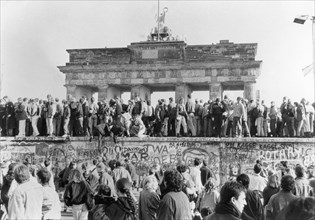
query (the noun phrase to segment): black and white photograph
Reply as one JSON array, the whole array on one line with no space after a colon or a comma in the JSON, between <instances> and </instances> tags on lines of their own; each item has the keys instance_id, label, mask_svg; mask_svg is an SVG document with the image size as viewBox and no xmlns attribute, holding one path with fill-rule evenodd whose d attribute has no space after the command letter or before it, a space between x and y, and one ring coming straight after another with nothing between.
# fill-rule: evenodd
<instances>
[{"instance_id":1,"label":"black and white photograph","mask_svg":"<svg viewBox=\"0 0 315 220\"><path fill-rule=\"evenodd\" d=\"M315 220L315 0L309 0L135 0L72 0L0 0L0 193L0 220L62 220L305 220Z\"/></svg>"}]
</instances>

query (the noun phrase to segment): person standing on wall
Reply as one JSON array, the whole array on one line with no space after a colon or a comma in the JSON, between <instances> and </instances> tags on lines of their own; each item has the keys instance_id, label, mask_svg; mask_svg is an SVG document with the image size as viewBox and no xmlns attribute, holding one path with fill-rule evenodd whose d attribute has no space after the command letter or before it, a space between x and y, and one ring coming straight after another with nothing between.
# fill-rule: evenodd
<instances>
[{"instance_id":1,"label":"person standing on wall","mask_svg":"<svg viewBox=\"0 0 315 220\"><path fill-rule=\"evenodd\" d=\"M88 123L89 133L92 138L93 138L97 124L97 114L99 107L96 102L94 97L91 97L91 102L89 106Z\"/></svg>"},{"instance_id":2,"label":"person standing on wall","mask_svg":"<svg viewBox=\"0 0 315 220\"><path fill-rule=\"evenodd\" d=\"M68 101L64 100L62 100L63 106L63 127L64 135L61 137L68 137L70 135L69 130L69 123L71 115L71 111L69 106Z\"/></svg>"},{"instance_id":3,"label":"person standing on wall","mask_svg":"<svg viewBox=\"0 0 315 220\"><path fill-rule=\"evenodd\" d=\"M56 136L60 136L61 134L62 117L63 115L63 107L59 101L59 98L55 98L56 111L54 116L53 119L53 134Z\"/></svg>"},{"instance_id":4,"label":"person standing on wall","mask_svg":"<svg viewBox=\"0 0 315 220\"><path fill-rule=\"evenodd\" d=\"M242 98L241 97L237 97L237 101L233 106L233 119L232 136L235 137L240 137L242 133L242 123L241 125L242 120L241 120L244 114L245 109L244 108L243 104L241 102Z\"/></svg>"},{"instance_id":5,"label":"person standing on wall","mask_svg":"<svg viewBox=\"0 0 315 220\"><path fill-rule=\"evenodd\" d=\"M176 128L175 126L176 120L176 104L171 96L169 99L169 103L167 107L168 109L169 115L168 132L168 136L175 136L175 132Z\"/></svg>"},{"instance_id":6,"label":"person standing on wall","mask_svg":"<svg viewBox=\"0 0 315 220\"><path fill-rule=\"evenodd\" d=\"M19 133L18 133L17 137L25 137L25 130L27 115L26 111L26 107L25 102L23 102L22 98L18 98L18 102L17 106L15 110L16 118L18 122Z\"/></svg>"},{"instance_id":7,"label":"person standing on wall","mask_svg":"<svg viewBox=\"0 0 315 220\"><path fill-rule=\"evenodd\" d=\"M181 127L183 128L184 136L187 136L187 128L186 119L185 117L187 114L184 102L184 98L182 97L180 97L178 103L176 107L176 136L179 137L181 136L180 130L181 132Z\"/></svg>"},{"instance_id":8,"label":"person standing on wall","mask_svg":"<svg viewBox=\"0 0 315 220\"><path fill-rule=\"evenodd\" d=\"M194 122L195 118L195 104L191 97L191 94L188 94L187 97L188 99L186 103L187 120L188 133L189 132L193 138L194 137L196 136L196 129L193 122Z\"/></svg>"},{"instance_id":9,"label":"person standing on wall","mask_svg":"<svg viewBox=\"0 0 315 220\"><path fill-rule=\"evenodd\" d=\"M222 123L224 108L221 102L220 103L220 98L217 98L213 104L212 107L212 115L214 119L213 121L214 129L214 136L217 137L221 137L221 131Z\"/></svg>"}]
</instances>

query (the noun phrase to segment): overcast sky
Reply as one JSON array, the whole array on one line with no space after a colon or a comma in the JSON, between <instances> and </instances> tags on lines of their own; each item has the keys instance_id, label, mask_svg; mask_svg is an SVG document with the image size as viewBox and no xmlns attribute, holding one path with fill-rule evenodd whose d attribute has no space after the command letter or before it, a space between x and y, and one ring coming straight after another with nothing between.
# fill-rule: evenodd
<instances>
[{"instance_id":1,"label":"overcast sky","mask_svg":"<svg viewBox=\"0 0 315 220\"><path fill-rule=\"evenodd\" d=\"M60 98L65 98L64 75L58 70L57 66L62 66L70 60L65 49L127 47L132 42L144 41L155 24L155 16L157 12L157 1L1 1L1 51L2 95L7 95L14 101L19 97L34 97L45 98L48 93ZM293 23L294 16L302 14L314 15L314 1L166 1L160 0L160 9L168 7L165 25L172 29L173 35L185 36L188 45L217 43L221 40L227 39L235 43L258 43L256 60L263 60L261 75L258 79L256 88L260 90L261 98L269 102L274 99L279 106L284 95L298 102L303 96L312 102L314 98L314 82L312 73L305 77L301 69L313 63L312 44L312 25L310 20L303 25ZM209 92L191 94L193 98L203 96L207 100ZM155 99L158 94L152 94Z\"/></svg>"}]
</instances>

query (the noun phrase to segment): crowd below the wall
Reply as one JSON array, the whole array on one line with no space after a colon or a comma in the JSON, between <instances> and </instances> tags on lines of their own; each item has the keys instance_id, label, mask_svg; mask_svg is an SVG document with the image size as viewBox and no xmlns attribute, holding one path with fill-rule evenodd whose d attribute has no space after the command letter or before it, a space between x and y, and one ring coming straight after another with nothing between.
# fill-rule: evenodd
<instances>
[{"instance_id":1,"label":"crowd below the wall","mask_svg":"<svg viewBox=\"0 0 315 220\"><path fill-rule=\"evenodd\" d=\"M111 136L144 137L148 136L165 137L169 136L210 137L314 137L314 113L315 103L311 104L303 98L300 102L293 102L285 96L282 103L278 108L273 101L268 108L264 101L247 100L239 97L234 101L225 96L223 100L217 99L205 102L197 99L193 100L189 94L186 100L182 97L175 103L172 97L167 101L163 99L158 99L158 103L154 108L149 100L143 100L139 97L135 97L126 104L120 98L106 99L98 102L92 97L89 101L85 95L79 99L69 96L67 100L60 100L47 94L47 100L20 98L15 103L6 96L0 100L0 122L1 136L15 136L19 137L32 136L82 136L95 137Z\"/></svg>"},{"instance_id":2,"label":"crowd below the wall","mask_svg":"<svg viewBox=\"0 0 315 220\"><path fill-rule=\"evenodd\" d=\"M281 161L279 170L267 170L261 165L261 161L257 161L250 174L241 173L237 176L230 177L226 182L221 183L216 180L216 176L208 166L206 161L195 157L192 167L180 163L164 171L159 164L152 164L149 170L140 181L138 177L135 166L128 158L106 161L103 157L99 156L93 160L80 163L67 159L65 169L53 167L49 158L38 162L27 159L23 161L3 162L0 167L0 180L1 197L0 204L4 207L0 213L1 219L52 219L61 220L63 211L71 211L74 220L173 220L250 220L276 220L280 219L289 220L315 220L315 169L306 171L302 165L296 164L293 168L288 167L288 161ZM65 208L61 206L60 199L65 203ZM139 192L139 196L135 196L135 192Z\"/></svg>"}]
</instances>

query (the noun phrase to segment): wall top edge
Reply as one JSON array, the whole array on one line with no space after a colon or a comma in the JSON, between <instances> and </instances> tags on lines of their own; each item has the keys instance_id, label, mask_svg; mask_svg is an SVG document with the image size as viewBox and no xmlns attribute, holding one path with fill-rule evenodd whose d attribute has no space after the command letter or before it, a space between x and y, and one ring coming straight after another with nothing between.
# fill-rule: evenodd
<instances>
[{"instance_id":1,"label":"wall top edge","mask_svg":"<svg viewBox=\"0 0 315 220\"><path fill-rule=\"evenodd\" d=\"M315 143L315 138L222 138L200 137L183 137L179 138L175 137L145 137L141 138L133 137L132 138L128 137L123 138L118 136L117 142L214 142L218 143L225 142L242 142L247 143L251 142L256 143ZM7 137L0 137L0 147L2 142L65 142L80 141L78 142L85 141L90 141L89 137L72 137L68 138L56 137L27 137L23 138ZM103 138L102 141L108 141L112 143L113 139L108 137L109 138ZM91 142L96 142L99 140L95 139Z\"/></svg>"}]
</instances>

